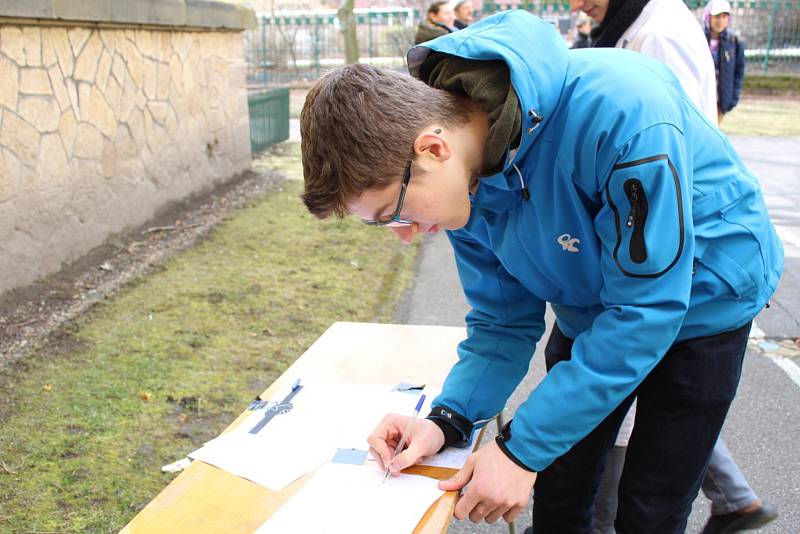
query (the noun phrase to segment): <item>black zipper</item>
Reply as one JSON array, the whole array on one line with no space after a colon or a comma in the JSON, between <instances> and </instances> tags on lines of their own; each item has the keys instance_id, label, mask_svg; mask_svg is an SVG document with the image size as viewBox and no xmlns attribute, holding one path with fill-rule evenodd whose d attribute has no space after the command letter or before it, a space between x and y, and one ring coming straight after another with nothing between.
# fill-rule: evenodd
<instances>
[{"instance_id":1,"label":"black zipper","mask_svg":"<svg viewBox=\"0 0 800 534\"><path fill-rule=\"evenodd\" d=\"M632 261L638 264L643 263L647 258L647 252L645 240L645 226L648 213L648 204L642 184L638 179L629 179L623 183L623 188L630 204L630 211L626 223L627 227L632 228L629 244L629 255Z\"/></svg>"}]
</instances>

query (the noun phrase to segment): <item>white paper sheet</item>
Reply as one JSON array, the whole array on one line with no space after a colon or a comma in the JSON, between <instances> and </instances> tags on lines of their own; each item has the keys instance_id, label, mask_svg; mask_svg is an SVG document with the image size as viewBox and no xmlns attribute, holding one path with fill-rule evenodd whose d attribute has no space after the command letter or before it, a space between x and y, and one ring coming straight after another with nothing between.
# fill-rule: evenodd
<instances>
[{"instance_id":1,"label":"white paper sheet","mask_svg":"<svg viewBox=\"0 0 800 534\"><path fill-rule=\"evenodd\" d=\"M278 491L331 458L338 448L368 449L367 437L387 413L412 414L419 395L391 391L391 385L340 383L306 383L291 401L291 409L275 417L256 434L248 433L264 415L264 410L257 410L234 430L209 442L188 456L193 459L203 461L264 486L274 491ZM426 402L420 413L429 413L431 400L440 390L426 390ZM288 390L276 394L272 400L279 401L288 395Z\"/></svg>"},{"instance_id":2,"label":"white paper sheet","mask_svg":"<svg viewBox=\"0 0 800 534\"><path fill-rule=\"evenodd\" d=\"M325 464L306 485L257 530L255 534L317 534L345 532L349 534L410 534L428 509L444 492L438 489L436 480L421 476L405 475L391 477L383 483L383 474L372 461L362 466L339 464Z\"/></svg>"},{"instance_id":3,"label":"white paper sheet","mask_svg":"<svg viewBox=\"0 0 800 534\"><path fill-rule=\"evenodd\" d=\"M472 440L469 446L463 448L449 447L438 454L421 459L420 465L450 468L461 469L472 452L476 440L479 433L475 432Z\"/></svg>"}]
</instances>

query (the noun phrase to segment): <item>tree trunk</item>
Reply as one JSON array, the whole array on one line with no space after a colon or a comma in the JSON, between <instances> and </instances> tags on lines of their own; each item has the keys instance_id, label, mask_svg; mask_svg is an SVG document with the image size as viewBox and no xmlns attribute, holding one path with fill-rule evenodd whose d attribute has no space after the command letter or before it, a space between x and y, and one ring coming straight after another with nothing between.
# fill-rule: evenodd
<instances>
[{"instance_id":1,"label":"tree trunk","mask_svg":"<svg viewBox=\"0 0 800 534\"><path fill-rule=\"evenodd\" d=\"M344 36L345 48L345 59L347 64L359 63L359 54L356 27L356 18L354 12L354 6L355 0L343 0L341 7L337 10L337 15L341 25Z\"/></svg>"}]
</instances>

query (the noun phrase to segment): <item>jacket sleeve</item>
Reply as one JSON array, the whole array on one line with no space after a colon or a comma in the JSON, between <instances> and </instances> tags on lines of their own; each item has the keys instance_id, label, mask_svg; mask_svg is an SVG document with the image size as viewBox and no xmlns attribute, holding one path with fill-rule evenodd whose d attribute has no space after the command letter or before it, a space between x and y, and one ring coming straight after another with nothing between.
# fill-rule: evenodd
<instances>
[{"instance_id":1,"label":"jacket sleeve","mask_svg":"<svg viewBox=\"0 0 800 534\"><path fill-rule=\"evenodd\" d=\"M603 309L589 328L575 338L570 360L555 365L519 408L511 425L511 439L505 444L512 454L536 471L544 469L592 430L631 394L657 364L675 340L689 305L694 250L691 217L692 177L685 151L682 132L670 124L659 124L637 134L610 157L606 175L597 178L603 204L595 218L596 235L601 245L600 257L603 285L600 296Z\"/></svg>"},{"instance_id":2,"label":"jacket sleeve","mask_svg":"<svg viewBox=\"0 0 800 534\"><path fill-rule=\"evenodd\" d=\"M447 232L455 252L458 271L467 300L472 309L466 317L468 337L458 345L458 360L448 374L441 394L433 402L434 406L446 407L466 419L475 429L500 412L508 398L527 372L535 346L545 329L544 317L545 303L534 296L506 271L493 252L470 237L464 230Z\"/></svg>"},{"instance_id":3,"label":"jacket sleeve","mask_svg":"<svg viewBox=\"0 0 800 534\"><path fill-rule=\"evenodd\" d=\"M731 109L737 105L739 100L743 84L745 72L745 57L744 53L745 49L745 43L737 36L735 39L735 54L736 54L733 85L733 95Z\"/></svg>"}]
</instances>

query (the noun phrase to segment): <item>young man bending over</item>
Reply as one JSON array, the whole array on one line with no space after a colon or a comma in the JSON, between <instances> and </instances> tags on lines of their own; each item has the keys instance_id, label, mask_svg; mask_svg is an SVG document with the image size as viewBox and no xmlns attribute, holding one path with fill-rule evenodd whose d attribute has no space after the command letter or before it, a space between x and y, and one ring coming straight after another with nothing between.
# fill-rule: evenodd
<instances>
[{"instance_id":1,"label":"young man bending over","mask_svg":"<svg viewBox=\"0 0 800 534\"><path fill-rule=\"evenodd\" d=\"M513 520L526 505L535 483L534 529L537 534L588 531L596 482L620 422L635 396L639 405L620 488L617 532L681 532L738 382L750 324L776 287L782 268L782 249L769 220L756 178L744 167L728 140L693 106L668 68L642 55L623 50L569 50L552 26L520 10L497 14L467 28L412 49L408 59L413 78L363 65L350 66L323 77L309 93L301 118L306 205L315 216L355 214L369 224L387 227L407 243L418 233L446 230L454 249L461 282L472 309L467 318L468 335L430 415L414 425L407 449L390 463L391 450L408 418L389 414L369 438L372 453L394 473L447 445L465 445L474 431L497 414L526 373L536 343L543 334L545 303L550 302L558 320L545 349L548 373L495 442L484 445L442 489L455 490L469 484L456 506L455 517L480 521Z\"/></svg>"}]
</instances>

